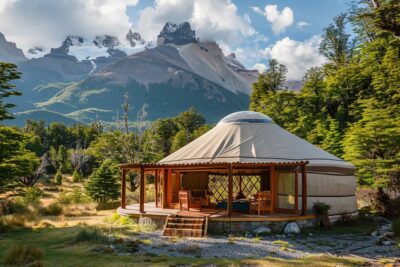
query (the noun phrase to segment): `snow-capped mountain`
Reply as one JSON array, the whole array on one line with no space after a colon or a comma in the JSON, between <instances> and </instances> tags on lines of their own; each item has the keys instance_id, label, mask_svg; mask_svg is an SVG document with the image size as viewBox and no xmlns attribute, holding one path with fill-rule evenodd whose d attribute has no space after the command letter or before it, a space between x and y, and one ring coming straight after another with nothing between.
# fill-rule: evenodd
<instances>
[{"instance_id":1,"label":"snow-capped mountain","mask_svg":"<svg viewBox=\"0 0 400 267\"><path fill-rule=\"evenodd\" d=\"M202 42L197 38L189 23L185 22L180 24L166 23L158 36L158 45L154 46L141 38L140 34L129 31L124 40L108 35L87 38L78 36L68 36L60 46L52 49L44 56L23 62L19 66L24 75L18 82L17 86L24 89L24 97L18 98L17 111L23 112L23 118L54 112L61 116L88 123L96 118L106 121L113 121L125 93L129 93L133 116L145 102L148 106L148 120L175 115L193 106L199 110L210 122L214 122L226 114L247 108L251 85L257 78L259 72L246 69L236 58L234 54L225 56L217 43L212 41ZM37 49L31 52L39 53L43 52Z\"/></svg>"}]
</instances>

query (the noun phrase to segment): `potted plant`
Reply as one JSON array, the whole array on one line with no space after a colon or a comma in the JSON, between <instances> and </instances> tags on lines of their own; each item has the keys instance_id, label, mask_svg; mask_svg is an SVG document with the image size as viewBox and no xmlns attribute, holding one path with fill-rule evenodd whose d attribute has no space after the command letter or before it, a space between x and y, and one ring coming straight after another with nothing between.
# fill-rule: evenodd
<instances>
[{"instance_id":1,"label":"potted plant","mask_svg":"<svg viewBox=\"0 0 400 267\"><path fill-rule=\"evenodd\" d=\"M322 202L315 202L313 206L313 210L317 217L316 218L317 222L317 226L319 225L325 227L323 228L330 229L331 227L331 225L328 214L329 209L331 208L330 205Z\"/></svg>"}]
</instances>

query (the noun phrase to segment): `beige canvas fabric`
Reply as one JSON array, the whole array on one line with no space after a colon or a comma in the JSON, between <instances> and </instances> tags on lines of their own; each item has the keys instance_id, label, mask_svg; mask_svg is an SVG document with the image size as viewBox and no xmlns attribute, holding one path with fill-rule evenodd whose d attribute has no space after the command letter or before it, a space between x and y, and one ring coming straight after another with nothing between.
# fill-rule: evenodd
<instances>
[{"instance_id":1,"label":"beige canvas fabric","mask_svg":"<svg viewBox=\"0 0 400 267\"><path fill-rule=\"evenodd\" d=\"M354 176L355 166L327 152L288 132L274 123L270 118L262 114L254 112L238 112L230 115L221 120L215 127L200 137L160 161L160 163L175 164L217 162L269 163L280 162L309 161L307 168L307 209L311 210L314 202L323 202L331 205L330 214L340 214L356 212L357 208L355 195L356 185L356 180ZM301 180L299 175L299 203L301 203Z\"/></svg>"},{"instance_id":2,"label":"beige canvas fabric","mask_svg":"<svg viewBox=\"0 0 400 267\"><path fill-rule=\"evenodd\" d=\"M272 122L267 123L257 122L247 122L253 120L270 120L267 116L253 112L246 112L254 115L257 119L248 118L247 120L242 118L240 112L235 121L235 116L230 120L224 121L224 119L208 132L201 136L182 148L161 160L160 163L193 163L216 162L249 162L262 163L304 161L309 161L309 166L321 166L336 167L354 170L354 166L292 134Z\"/></svg>"}]
</instances>

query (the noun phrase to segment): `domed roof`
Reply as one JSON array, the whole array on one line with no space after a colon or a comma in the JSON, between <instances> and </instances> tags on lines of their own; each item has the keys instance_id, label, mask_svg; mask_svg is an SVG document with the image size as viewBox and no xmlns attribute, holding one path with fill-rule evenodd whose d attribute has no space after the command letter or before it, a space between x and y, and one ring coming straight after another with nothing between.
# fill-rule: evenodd
<instances>
[{"instance_id":1,"label":"domed roof","mask_svg":"<svg viewBox=\"0 0 400 267\"><path fill-rule=\"evenodd\" d=\"M218 124L225 123L274 123L272 119L266 115L263 114L258 112L250 111L239 111L226 116L220 120Z\"/></svg>"}]
</instances>

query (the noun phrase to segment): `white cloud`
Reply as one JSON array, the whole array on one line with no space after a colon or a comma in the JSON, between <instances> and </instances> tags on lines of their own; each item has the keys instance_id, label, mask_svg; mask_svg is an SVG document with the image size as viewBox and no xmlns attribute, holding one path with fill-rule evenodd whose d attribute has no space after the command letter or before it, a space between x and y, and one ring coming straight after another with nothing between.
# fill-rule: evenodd
<instances>
[{"instance_id":1,"label":"white cloud","mask_svg":"<svg viewBox=\"0 0 400 267\"><path fill-rule=\"evenodd\" d=\"M290 39L288 36L276 42L275 44L264 49L264 55L268 57L277 59L280 63L284 64L288 68L287 79L290 80L300 80L303 76L307 70L314 66L319 66L323 64L326 60L323 56L319 54L319 46L321 42L321 36L314 36L302 42Z\"/></svg>"},{"instance_id":2,"label":"white cloud","mask_svg":"<svg viewBox=\"0 0 400 267\"><path fill-rule=\"evenodd\" d=\"M145 8L141 13L137 27L139 31L144 35L145 39L154 40L166 22L169 21L176 23L186 21L190 22L192 26L196 31L197 36L204 40L214 40L230 44L239 43L243 40L243 37L251 36L256 34L255 30L251 27L251 23L248 16L240 16L237 11L237 7L229 0L195 0L191 1L183 0L156 0L154 6Z\"/></svg>"},{"instance_id":3,"label":"white cloud","mask_svg":"<svg viewBox=\"0 0 400 267\"><path fill-rule=\"evenodd\" d=\"M255 13L265 16L266 20L270 22L272 25L272 29L275 34L278 34L285 31L286 28L293 24L294 18L293 12L291 8L290 7L286 7L281 11L278 10L278 6L276 5L266 5L263 12L259 7L256 6L250 7Z\"/></svg>"},{"instance_id":4,"label":"white cloud","mask_svg":"<svg viewBox=\"0 0 400 267\"><path fill-rule=\"evenodd\" d=\"M265 8L265 15L267 20L272 23L272 30L277 34L285 31L285 29L293 23L293 11L289 7L285 7L280 13L277 6L278 5L267 5Z\"/></svg>"},{"instance_id":5,"label":"white cloud","mask_svg":"<svg viewBox=\"0 0 400 267\"><path fill-rule=\"evenodd\" d=\"M126 10L127 6L133 6L137 4L138 0L61 0L54 1L42 0L0 0L0 32L4 33L7 39L17 43L19 47L23 48L25 51L34 46L38 46L48 49L54 47L58 47L67 35L80 35L90 37L97 35L106 34L114 35L123 39L130 26L129 18L126 14Z\"/></svg>"},{"instance_id":6,"label":"white cloud","mask_svg":"<svg viewBox=\"0 0 400 267\"><path fill-rule=\"evenodd\" d=\"M308 22L304 21L300 21L295 25L299 28L303 28L306 27L310 25Z\"/></svg>"},{"instance_id":7,"label":"white cloud","mask_svg":"<svg viewBox=\"0 0 400 267\"><path fill-rule=\"evenodd\" d=\"M264 72L267 68L267 66L265 64L261 63L256 63L256 65L255 63L251 69L259 70L257 71L260 73Z\"/></svg>"}]
</instances>

